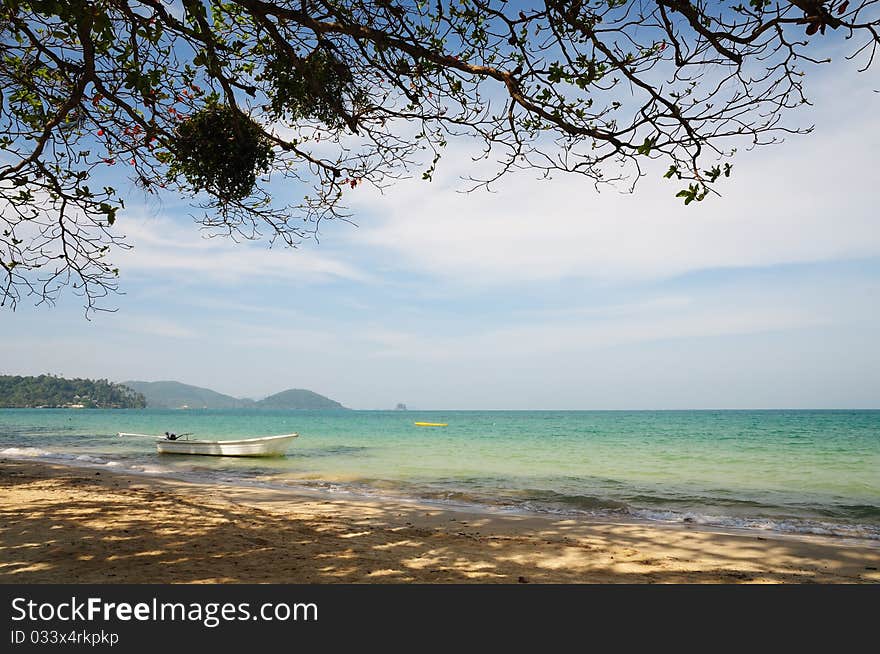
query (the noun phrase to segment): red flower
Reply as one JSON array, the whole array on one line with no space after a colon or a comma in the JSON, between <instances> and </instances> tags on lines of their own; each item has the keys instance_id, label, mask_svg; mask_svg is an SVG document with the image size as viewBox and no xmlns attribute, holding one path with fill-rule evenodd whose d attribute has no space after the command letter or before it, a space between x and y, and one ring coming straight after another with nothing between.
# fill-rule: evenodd
<instances>
[{"instance_id":1,"label":"red flower","mask_svg":"<svg viewBox=\"0 0 880 654\"><path fill-rule=\"evenodd\" d=\"M104 135L104 133L103 129L99 129L97 132L97 136L99 136L99 137Z\"/></svg>"}]
</instances>

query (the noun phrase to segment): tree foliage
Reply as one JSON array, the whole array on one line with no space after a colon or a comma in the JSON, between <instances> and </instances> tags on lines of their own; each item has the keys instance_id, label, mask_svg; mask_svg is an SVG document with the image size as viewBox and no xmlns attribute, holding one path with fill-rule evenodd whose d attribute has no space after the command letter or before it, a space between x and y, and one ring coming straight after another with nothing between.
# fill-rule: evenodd
<instances>
[{"instance_id":1,"label":"tree foliage","mask_svg":"<svg viewBox=\"0 0 880 654\"><path fill-rule=\"evenodd\" d=\"M880 38L879 0L548 0L544 2L485 0L2 0L0 11L0 297L11 307L27 294L51 303L68 284L84 296L87 311L102 307L103 297L117 289L117 272L108 255L128 246L115 223L124 198L104 181L120 166L146 193L179 192L191 197L201 223L215 232L294 244L316 232L323 219L349 219L344 198L364 183L381 188L417 170L429 180L450 138L476 138L492 171L470 180L468 188L487 186L513 169L580 174L593 184L616 182L632 187L651 160L657 160L685 204L704 199L732 171L728 159L737 147L767 144L796 129L783 120L788 110L806 102L802 81L806 65L824 62L829 49L843 45L860 70L871 66ZM280 207L266 190L269 175L300 185L303 201Z\"/></svg>"},{"instance_id":2,"label":"tree foliage","mask_svg":"<svg viewBox=\"0 0 880 654\"><path fill-rule=\"evenodd\" d=\"M271 146L259 125L249 117L229 106L211 103L179 124L174 134L169 171L172 177L182 176L193 190L206 192L217 198L222 203L240 201L248 197L253 190L257 175L268 171L273 155Z\"/></svg>"},{"instance_id":3,"label":"tree foliage","mask_svg":"<svg viewBox=\"0 0 880 654\"><path fill-rule=\"evenodd\" d=\"M73 405L80 405L87 408L144 408L146 404L144 396L125 386L103 380L73 379L66 379L51 375L38 376L0 376L0 408L61 408Z\"/></svg>"}]
</instances>

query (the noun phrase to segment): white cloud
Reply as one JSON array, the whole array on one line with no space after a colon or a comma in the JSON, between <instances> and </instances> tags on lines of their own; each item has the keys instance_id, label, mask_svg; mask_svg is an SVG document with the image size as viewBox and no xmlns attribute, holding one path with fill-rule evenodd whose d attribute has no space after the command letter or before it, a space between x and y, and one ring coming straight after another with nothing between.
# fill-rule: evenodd
<instances>
[{"instance_id":1,"label":"white cloud","mask_svg":"<svg viewBox=\"0 0 880 654\"><path fill-rule=\"evenodd\" d=\"M116 314L113 318L118 328L123 331L139 333L154 337L178 339L190 339L198 336L196 331L174 320L162 317L127 314L123 316Z\"/></svg>"},{"instance_id":2,"label":"white cloud","mask_svg":"<svg viewBox=\"0 0 880 654\"><path fill-rule=\"evenodd\" d=\"M127 237L128 242L134 246L133 250L117 253L116 261L124 278L133 272L147 273L151 276L169 276L179 278L179 274L188 274L218 282L227 283L254 278L295 282L340 279L367 281L370 275L330 254L327 248L308 243L295 250L283 247L268 248L265 243L236 242L224 237L206 238L194 223L178 221L163 217L151 217L131 211L125 214L125 221L121 226Z\"/></svg>"},{"instance_id":3,"label":"white cloud","mask_svg":"<svg viewBox=\"0 0 880 654\"><path fill-rule=\"evenodd\" d=\"M518 324L455 338L446 336L422 335L386 329L367 330L363 337L374 345L373 356L401 358L413 361L478 361L490 359L519 359L565 353L572 355L610 347L674 339L686 339L752 334L815 327L829 324L831 319L817 314L804 307L773 307L752 305L722 309L715 306L706 306L689 311L647 313L641 316L612 316L605 319L553 321Z\"/></svg>"},{"instance_id":4,"label":"white cloud","mask_svg":"<svg viewBox=\"0 0 880 654\"><path fill-rule=\"evenodd\" d=\"M577 277L608 281L658 279L712 268L751 267L880 256L880 227L873 190L876 183L875 154L880 148L880 130L870 104L878 101L865 77L854 87L831 89L852 95L845 123L831 105L838 96L823 90L827 107L804 118L822 119L816 132L779 145L740 154L735 161L734 176L720 187L724 196L686 207L674 195L682 183L660 179L660 170L643 179L632 196L607 188L598 195L588 180L561 174L548 183L522 173L505 178L493 194L482 191L466 194L453 192L463 186L457 177L467 170L468 158L462 147L453 147L441 164L440 175L432 184L417 180L402 182L382 196L368 189L356 196L358 213L374 216L351 238L389 252L401 265L459 285L492 285Z\"/></svg>"}]
</instances>

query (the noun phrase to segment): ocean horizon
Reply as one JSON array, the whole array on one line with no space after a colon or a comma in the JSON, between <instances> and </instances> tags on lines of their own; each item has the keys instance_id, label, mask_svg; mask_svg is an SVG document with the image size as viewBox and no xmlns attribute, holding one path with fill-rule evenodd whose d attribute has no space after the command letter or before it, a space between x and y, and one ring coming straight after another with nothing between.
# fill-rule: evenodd
<instances>
[{"instance_id":1,"label":"ocean horizon","mask_svg":"<svg viewBox=\"0 0 880 654\"><path fill-rule=\"evenodd\" d=\"M50 461L217 483L251 484L292 491L307 489L336 497L360 496L416 501L512 513L538 513L602 519L627 519L880 540L880 409L705 409L540 411L360 410L349 411L93 409L0 409L0 457ZM116 432L159 433L193 433L195 438L239 438L297 431L300 435L283 458L263 459L158 455L151 439L118 438ZM416 427L416 421L449 423L447 427Z\"/></svg>"}]
</instances>

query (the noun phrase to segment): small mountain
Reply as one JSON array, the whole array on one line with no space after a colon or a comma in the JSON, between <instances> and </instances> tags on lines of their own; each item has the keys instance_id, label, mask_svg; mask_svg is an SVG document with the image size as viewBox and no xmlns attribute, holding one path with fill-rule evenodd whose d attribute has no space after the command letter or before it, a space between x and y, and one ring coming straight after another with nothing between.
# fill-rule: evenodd
<instances>
[{"instance_id":1,"label":"small mountain","mask_svg":"<svg viewBox=\"0 0 880 654\"><path fill-rule=\"evenodd\" d=\"M346 409L340 403L308 390L292 389L275 394L259 401L237 398L219 393L212 390L173 381L144 382L140 381L128 381L123 384L144 396L147 408L182 409L276 409L301 410Z\"/></svg>"},{"instance_id":2,"label":"small mountain","mask_svg":"<svg viewBox=\"0 0 880 654\"><path fill-rule=\"evenodd\" d=\"M256 408L299 410L346 409L340 403L308 390L300 389L289 389L270 396L255 403Z\"/></svg>"},{"instance_id":3,"label":"small mountain","mask_svg":"<svg viewBox=\"0 0 880 654\"><path fill-rule=\"evenodd\" d=\"M155 408L176 409L180 408L203 409L250 408L254 406L254 402L250 400L243 400L219 393L211 390L174 381L158 381L154 382L128 381L123 384L146 397L146 404L148 408Z\"/></svg>"}]
</instances>

